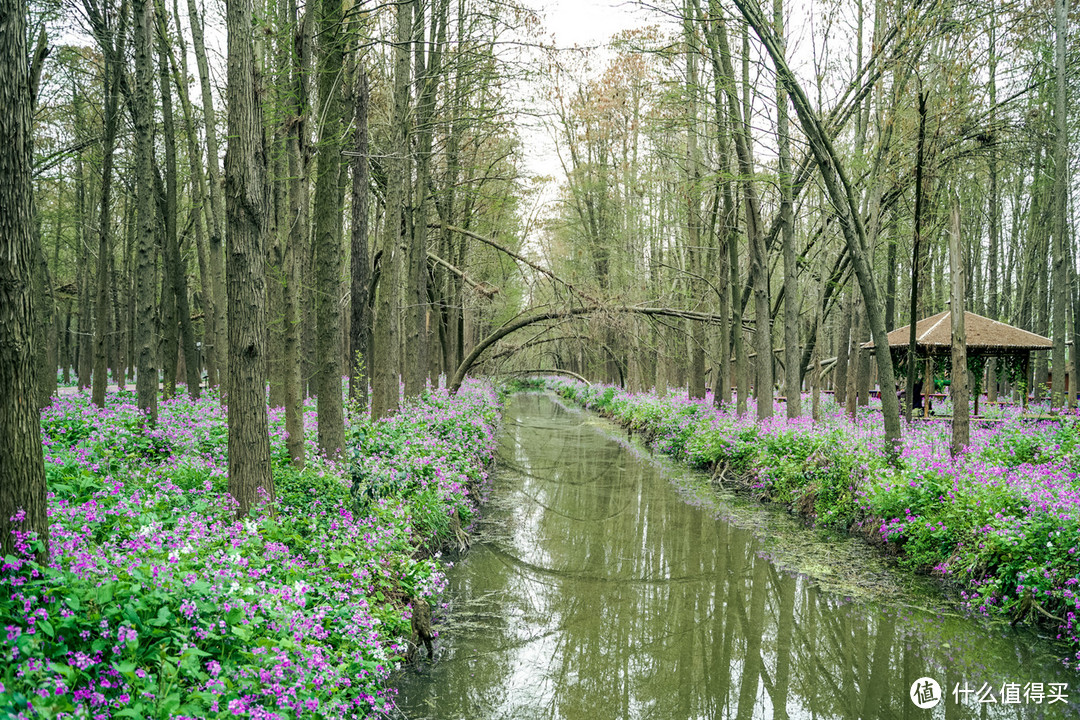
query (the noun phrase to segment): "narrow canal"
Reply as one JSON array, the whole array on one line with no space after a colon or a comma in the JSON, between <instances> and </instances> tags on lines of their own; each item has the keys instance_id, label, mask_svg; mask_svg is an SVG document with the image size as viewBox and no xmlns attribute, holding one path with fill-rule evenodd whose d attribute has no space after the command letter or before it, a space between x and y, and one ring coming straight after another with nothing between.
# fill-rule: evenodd
<instances>
[{"instance_id":1,"label":"narrow canal","mask_svg":"<svg viewBox=\"0 0 1080 720\"><path fill-rule=\"evenodd\" d=\"M909 586L903 574L889 571L858 541L822 542L819 534L776 512L712 490L707 481L636 451L614 427L586 413L566 409L547 395L515 395L506 408L498 471L475 545L450 574L450 589L435 660L399 676L397 704L405 718L444 720L562 718L569 720L727 718L1080 718L1080 679L1055 658L1059 649L1031 634L967 618L947 606L933 610L935 594ZM936 706L921 710L910 696L913 684L925 676L938 683ZM915 700L932 705L934 688L923 683Z\"/></svg>"}]
</instances>

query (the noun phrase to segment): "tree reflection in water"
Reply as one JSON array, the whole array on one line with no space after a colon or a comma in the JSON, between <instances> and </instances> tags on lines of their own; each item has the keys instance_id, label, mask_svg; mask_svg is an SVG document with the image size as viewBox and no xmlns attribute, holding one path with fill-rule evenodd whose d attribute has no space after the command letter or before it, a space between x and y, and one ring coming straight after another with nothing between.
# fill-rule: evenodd
<instances>
[{"instance_id":1,"label":"tree reflection in water","mask_svg":"<svg viewBox=\"0 0 1080 720\"><path fill-rule=\"evenodd\" d=\"M565 718L569 720L704 718L995 718L1080 716L1080 681L1054 660L1053 650L1033 636L963 618L913 609L896 600L852 602L822 589L809 577L780 570L762 555L762 540L682 497L656 464L641 461L586 414L568 411L543 395L518 395L506 410L499 471L478 542L451 575L451 608L435 664L401 674L398 704L408 718ZM990 682L996 699L1003 682L1064 682L1070 685L1070 702L1053 706L956 703L947 695L956 682L978 688ZM937 678L947 697L933 712L915 708L908 696L910 685L922 675Z\"/></svg>"}]
</instances>

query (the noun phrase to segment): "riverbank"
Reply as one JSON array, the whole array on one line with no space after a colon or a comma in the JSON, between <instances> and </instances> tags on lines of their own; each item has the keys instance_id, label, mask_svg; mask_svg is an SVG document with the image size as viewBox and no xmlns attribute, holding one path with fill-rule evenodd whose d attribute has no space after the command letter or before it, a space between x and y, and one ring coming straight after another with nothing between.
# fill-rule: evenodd
<instances>
[{"instance_id":1,"label":"riverbank","mask_svg":"<svg viewBox=\"0 0 1080 720\"><path fill-rule=\"evenodd\" d=\"M248 717L263 718L364 717L387 710L391 697L384 680L406 650L411 625L407 598L435 599L446 582L439 547L458 542L460 528L472 520L494 453L500 406L490 385L469 384L454 396L435 390L387 421L351 424L351 462L336 464L321 458L309 441L307 467L297 472L288 461L282 411L270 410L272 459L278 506L261 508L250 520L234 521L234 504L227 492L227 432L224 409L212 392L195 402L183 397L161 403L158 427L146 427L130 393L111 393L102 411L91 405L87 391L59 399L41 414L49 493L51 560L42 567L23 557L7 556L0 571L0 618L6 629L0 689L0 715L7 717ZM307 437L314 438L317 419L312 402L305 416Z\"/></svg>"},{"instance_id":2,"label":"riverbank","mask_svg":"<svg viewBox=\"0 0 1080 720\"><path fill-rule=\"evenodd\" d=\"M739 487L766 501L781 503L814 523L861 536L893 553L902 567L941 576L956 586L964 603L971 611L1038 625L1069 646L1063 661L1072 669L1080 669L1079 584L1080 571L1080 435L1074 417L1060 423L1025 423L1010 417L990 428L973 429L972 444L965 457L949 457L949 424L931 421L905 430L899 470L885 463L880 421L869 412L850 420L832 403L817 424L808 418L787 421L781 404L774 419L758 424L752 410L742 418L705 400L628 393L620 389L549 377L545 385L567 400L603 414L644 439L656 451L712 473L715 480L729 487Z\"/></svg>"}]
</instances>

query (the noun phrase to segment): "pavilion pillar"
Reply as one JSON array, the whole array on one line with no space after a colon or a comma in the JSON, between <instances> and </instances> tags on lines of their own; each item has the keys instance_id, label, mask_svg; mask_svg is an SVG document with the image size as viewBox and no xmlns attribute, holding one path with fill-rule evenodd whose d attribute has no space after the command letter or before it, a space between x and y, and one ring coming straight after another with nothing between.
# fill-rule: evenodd
<instances>
[{"instance_id":1,"label":"pavilion pillar","mask_svg":"<svg viewBox=\"0 0 1080 720\"><path fill-rule=\"evenodd\" d=\"M930 414L930 395L933 387L932 366L932 362L931 358L928 354L925 360L924 371L925 376L924 385L923 414L924 418L928 418Z\"/></svg>"},{"instance_id":2,"label":"pavilion pillar","mask_svg":"<svg viewBox=\"0 0 1080 720\"><path fill-rule=\"evenodd\" d=\"M1021 383L1022 403L1022 409L1026 411L1028 406L1028 390L1031 378L1031 352L1029 351L1024 354L1023 371L1023 382Z\"/></svg>"}]
</instances>

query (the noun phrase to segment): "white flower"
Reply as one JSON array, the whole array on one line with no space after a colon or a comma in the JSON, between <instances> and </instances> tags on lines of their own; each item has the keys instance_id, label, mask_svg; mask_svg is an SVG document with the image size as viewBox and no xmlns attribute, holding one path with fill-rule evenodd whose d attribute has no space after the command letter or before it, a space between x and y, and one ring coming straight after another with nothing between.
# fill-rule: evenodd
<instances>
[{"instance_id":1,"label":"white flower","mask_svg":"<svg viewBox=\"0 0 1080 720\"><path fill-rule=\"evenodd\" d=\"M184 555L190 554L194 552L194 548L190 543L186 543L180 550L181 554L186 554Z\"/></svg>"},{"instance_id":2,"label":"white flower","mask_svg":"<svg viewBox=\"0 0 1080 720\"><path fill-rule=\"evenodd\" d=\"M248 533L252 534L256 533L258 527L256 522L252 520L248 519L244 519L243 523L245 528Z\"/></svg>"},{"instance_id":3,"label":"white flower","mask_svg":"<svg viewBox=\"0 0 1080 720\"><path fill-rule=\"evenodd\" d=\"M229 590L230 593L235 593L239 590L240 586L238 582L235 581L231 583Z\"/></svg>"},{"instance_id":4,"label":"white flower","mask_svg":"<svg viewBox=\"0 0 1080 720\"><path fill-rule=\"evenodd\" d=\"M293 589L296 594L303 594L306 590L305 585L300 581L296 581L293 585Z\"/></svg>"},{"instance_id":5,"label":"white flower","mask_svg":"<svg viewBox=\"0 0 1080 720\"><path fill-rule=\"evenodd\" d=\"M254 592L253 588L249 586L244 589L243 593L245 596L249 596L254 594Z\"/></svg>"}]
</instances>

